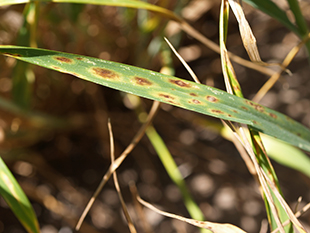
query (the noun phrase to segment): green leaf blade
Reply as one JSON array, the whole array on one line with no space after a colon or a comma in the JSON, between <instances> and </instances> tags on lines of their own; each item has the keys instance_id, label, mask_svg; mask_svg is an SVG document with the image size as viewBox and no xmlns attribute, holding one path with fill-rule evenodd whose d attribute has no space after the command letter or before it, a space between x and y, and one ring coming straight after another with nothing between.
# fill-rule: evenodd
<instances>
[{"instance_id":1,"label":"green leaf blade","mask_svg":"<svg viewBox=\"0 0 310 233\"><path fill-rule=\"evenodd\" d=\"M0 46L0 53L27 62L64 73L67 73L88 81L146 98L170 104L175 106L207 115L223 119L237 122L247 124L257 130L287 142L305 150L310 151L310 130L286 116L282 114L246 99L231 95L221 90L200 84L155 72L119 63L94 58L71 54L48 50L14 46Z\"/></svg>"},{"instance_id":2,"label":"green leaf blade","mask_svg":"<svg viewBox=\"0 0 310 233\"><path fill-rule=\"evenodd\" d=\"M0 193L11 209L19 220L22 225L24 226L28 233L39 233L40 231L38 221L35 214L33 209L28 199L10 171L5 164L0 156Z\"/></svg>"},{"instance_id":3,"label":"green leaf blade","mask_svg":"<svg viewBox=\"0 0 310 233\"><path fill-rule=\"evenodd\" d=\"M287 16L286 12L285 12L278 7L275 3L270 0L245 0L243 1L269 15L280 22L281 23L297 35L300 36L301 36L299 29L291 22Z\"/></svg>"}]
</instances>

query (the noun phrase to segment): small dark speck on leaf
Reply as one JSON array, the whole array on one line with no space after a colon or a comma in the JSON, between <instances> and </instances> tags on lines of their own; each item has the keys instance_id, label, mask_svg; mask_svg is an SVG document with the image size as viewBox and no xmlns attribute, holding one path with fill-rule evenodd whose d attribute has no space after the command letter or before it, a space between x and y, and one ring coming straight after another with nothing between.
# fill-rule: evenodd
<instances>
[{"instance_id":1,"label":"small dark speck on leaf","mask_svg":"<svg viewBox=\"0 0 310 233\"><path fill-rule=\"evenodd\" d=\"M159 94L160 97L163 97L167 99L173 99L171 100L175 99L175 98L169 95L165 94Z\"/></svg>"}]
</instances>

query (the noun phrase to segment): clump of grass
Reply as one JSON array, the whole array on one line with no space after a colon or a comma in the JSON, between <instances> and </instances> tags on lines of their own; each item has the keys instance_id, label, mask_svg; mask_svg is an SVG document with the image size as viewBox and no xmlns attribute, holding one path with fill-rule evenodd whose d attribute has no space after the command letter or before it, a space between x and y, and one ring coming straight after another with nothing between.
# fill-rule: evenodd
<instances>
[{"instance_id":1,"label":"clump of grass","mask_svg":"<svg viewBox=\"0 0 310 233\"><path fill-rule=\"evenodd\" d=\"M256 103L260 101L277 81L304 45L310 51L310 34L297 0L286 0L295 18L295 22L291 22L276 4L268 0L245 0L250 4L263 11L281 22L302 39L286 57L281 64L268 64L261 59L254 35L239 0L222 0L219 19L219 45L207 38L174 12L165 8L166 4L162 0L156 5L141 1L125 0L108 1L60 0L56 2L102 5L140 9L140 25L144 42L151 41L150 46L155 51L162 54L162 67L170 72L159 73L105 60L55 51L35 48L39 41L35 41L37 30L39 6L44 3L28 1L12 1L2 0L0 6L27 3L23 15L25 21L20 31L17 46L0 45L0 53L28 63L17 63L13 73L12 102L1 98L0 106L7 111L27 121L30 127L22 132L35 131L34 142L41 139L43 128L49 126L51 131L75 128L78 124L72 123L71 119L56 119L31 110L33 84L36 76L30 63L63 73L69 74L84 80L154 100L153 106L147 118L129 145L119 157L115 158L112 128L109 122L111 164L76 225L76 230L80 230L84 219L102 189L112 175L114 182L130 232L136 232L135 223L132 219L124 201L118 181L116 171L146 133L171 179L181 191L187 209L193 219L186 218L160 210L140 198L138 194L133 195L141 204L165 216L175 218L202 228L210 232L245 232L238 227L228 224L222 224L205 221L201 211L191 195L165 143L151 124L159 108L159 101L189 110L218 118L224 123L217 132L233 141L251 173L258 182L262 198L266 206L266 212L271 231L293 232L295 228L299 232L307 232L298 219L307 206L295 215L284 199L276 173L269 159L269 154L260 133L265 133L310 152L310 130L286 116ZM167 22L163 19L175 21L183 31L220 55L223 75L226 88L226 92L201 84L199 79L168 41L171 48L184 64L196 83L174 77L174 71L169 53L164 53L164 29ZM28 232L40 232L38 221L29 201L2 159L0 159L0 193ZM271 77L257 93L252 101L245 99L231 60L243 66L260 72ZM228 29L230 7L237 20L243 45L248 54L250 61L228 51L226 45L229 40ZM287 157L294 161L298 156L302 162L294 163L294 168L303 172L305 163L309 163L309 159L300 151L295 151L293 155L287 155L282 159L278 157L278 161L288 164ZM21 132L19 124L17 120L9 132ZM72 19L77 19L82 8L74 8L78 12L73 12ZM137 109L137 116L145 115L141 105ZM148 37L146 31L157 35L153 38ZM278 66L280 71L274 71L269 66ZM130 20L132 12L123 12ZM96 34L96 27L90 34ZM231 130L229 134L222 129ZM147 231L152 232L150 228L146 226ZM285 151L279 151L285 155ZM154 15L148 14L153 11Z\"/></svg>"}]
</instances>

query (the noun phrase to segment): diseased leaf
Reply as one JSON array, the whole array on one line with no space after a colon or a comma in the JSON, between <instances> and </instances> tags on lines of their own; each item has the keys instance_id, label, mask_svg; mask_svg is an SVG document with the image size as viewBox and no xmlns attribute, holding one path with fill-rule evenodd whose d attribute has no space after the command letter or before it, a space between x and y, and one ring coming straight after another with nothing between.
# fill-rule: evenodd
<instances>
[{"instance_id":1,"label":"diseased leaf","mask_svg":"<svg viewBox=\"0 0 310 233\"><path fill-rule=\"evenodd\" d=\"M310 130L301 124L282 114L246 99L234 96L223 91L215 88L155 72L131 66L99 59L49 50L38 49L15 46L0 46L0 53L17 59L61 72L71 74L82 79L105 86L133 94L150 99L156 100L189 110L223 119L246 124L263 133L273 136L310 152Z\"/></svg>"}]
</instances>

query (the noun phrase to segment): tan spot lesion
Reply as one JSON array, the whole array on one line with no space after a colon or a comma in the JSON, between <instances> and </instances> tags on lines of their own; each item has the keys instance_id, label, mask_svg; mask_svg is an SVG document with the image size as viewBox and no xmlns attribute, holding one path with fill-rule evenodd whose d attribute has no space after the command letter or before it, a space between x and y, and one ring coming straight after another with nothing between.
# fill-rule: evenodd
<instances>
[{"instance_id":1,"label":"tan spot lesion","mask_svg":"<svg viewBox=\"0 0 310 233\"><path fill-rule=\"evenodd\" d=\"M214 96L208 95L207 97L206 95L206 99L210 102L214 102L212 103L218 102L218 99Z\"/></svg>"},{"instance_id":2,"label":"tan spot lesion","mask_svg":"<svg viewBox=\"0 0 310 233\"><path fill-rule=\"evenodd\" d=\"M61 68L57 66L52 66L52 68L56 70L60 70Z\"/></svg>"},{"instance_id":3,"label":"tan spot lesion","mask_svg":"<svg viewBox=\"0 0 310 233\"><path fill-rule=\"evenodd\" d=\"M194 98L191 102L195 104L201 104L201 102L199 100L195 99Z\"/></svg>"},{"instance_id":4,"label":"tan spot lesion","mask_svg":"<svg viewBox=\"0 0 310 233\"><path fill-rule=\"evenodd\" d=\"M134 77L134 81L137 85L144 86L149 86L153 85L153 83L147 79L146 78L138 77L136 77L138 76Z\"/></svg>"},{"instance_id":5,"label":"tan spot lesion","mask_svg":"<svg viewBox=\"0 0 310 233\"><path fill-rule=\"evenodd\" d=\"M224 114L224 112L220 110L212 109L211 112L213 113L220 114Z\"/></svg>"},{"instance_id":6,"label":"tan spot lesion","mask_svg":"<svg viewBox=\"0 0 310 233\"><path fill-rule=\"evenodd\" d=\"M97 76L103 78L107 79L111 79L116 80L120 78L118 74L115 72L107 69L96 67L94 67L90 69L91 73L92 73Z\"/></svg>"},{"instance_id":7,"label":"tan spot lesion","mask_svg":"<svg viewBox=\"0 0 310 233\"><path fill-rule=\"evenodd\" d=\"M198 95L194 93L190 93L190 95L195 97L198 96Z\"/></svg>"},{"instance_id":8,"label":"tan spot lesion","mask_svg":"<svg viewBox=\"0 0 310 233\"><path fill-rule=\"evenodd\" d=\"M84 59L80 57L75 58L80 61L82 61Z\"/></svg>"},{"instance_id":9,"label":"tan spot lesion","mask_svg":"<svg viewBox=\"0 0 310 233\"><path fill-rule=\"evenodd\" d=\"M265 111L264 107L258 104L251 102L247 100L245 102L249 105L253 107L255 109L260 112L264 112Z\"/></svg>"},{"instance_id":10,"label":"tan spot lesion","mask_svg":"<svg viewBox=\"0 0 310 233\"><path fill-rule=\"evenodd\" d=\"M166 99L170 99L173 100L176 98L170 95L161 93L162 94L157 95Z\"/></svg>"},{"instance_id":11,"label":"tan spot lesion","mask_svg":"<svg viewBox=\"0 0 310 233\"><path fill-rule=\"evenodd\" d=\"M169 103L175 105L180 105L180 104L174 101L168 100L170 101L166 101Z\"/></svg>"},{"instance_id":12,"label":"tan spot lesion","mask_svg":"<svg viewBox=\"0 0 310 233\"><path fill-rule=\"evenodd\" d=\"M269 113L269 117L270 116L275 119L277 119L277 115L273 113Z\"/></svg>"},{"instance_id":13,"label":"tan spot lesion","mask_svg":"<svg viewBox=\"0 0 310 233\"><path fill-rule=\"evenodd\" d=\"M192 85L183 81L179 80L170 79L169 82L176 85L180 87L190 88L191 86Z\"/></svg>"},{"instance_id":14,"label":"tan spot lesion","mask_svg":"<svg viewBox=\"0 0 310 233\"><path fill-rule=\"evenodd\" d=\"M72 59L61 56L54 56L53 58L59 62L64 63L71 64L75 63L74 62Z\"/></svg>"}]
</instances>

